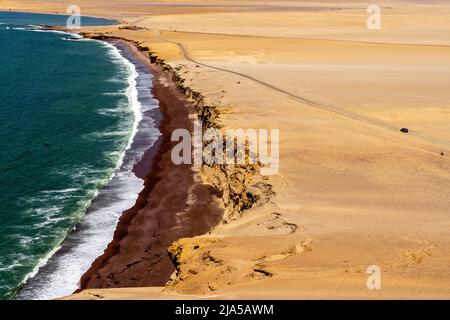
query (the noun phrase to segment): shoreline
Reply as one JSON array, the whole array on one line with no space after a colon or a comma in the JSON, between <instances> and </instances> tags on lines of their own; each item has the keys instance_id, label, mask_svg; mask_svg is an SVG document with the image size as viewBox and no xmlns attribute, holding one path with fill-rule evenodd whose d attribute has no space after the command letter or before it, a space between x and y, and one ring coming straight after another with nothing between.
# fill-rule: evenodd
<instances>
[{"instance_id":1,"label":"shoreline","mask_svg":"<svg viewBox=\"0 0 450 320\"><path fill-rule=\"evenodd\" d=\"M222 216L221 211L213 203L211 189L197 180L191 165L173 165L170 159L171 146L176 144L170 141L171 132L177 128L185 128L192 131L193 121L191 115L195 114L195 107L179 91L176 84L172 79L173 75L159 66L150 62L149 58L132 43L122 39L105 37L101 39L127 51L146 66L153 76L152 94L159 103L159 110L162 116L159 126L161 134L159 138L133 170L138 175L145 175L144 188L139 194L134 206L123 212L117 224L113 238L104 252L94 261L89 269L81 278L79 288L76 292L89 288L149 286L163 286L169 279L176 268L166 252L171 243L184 237L190 237L206 233L219 222ZM149 165L149 171L145 174L145 165Z\"/></svg>"}]
</instances>

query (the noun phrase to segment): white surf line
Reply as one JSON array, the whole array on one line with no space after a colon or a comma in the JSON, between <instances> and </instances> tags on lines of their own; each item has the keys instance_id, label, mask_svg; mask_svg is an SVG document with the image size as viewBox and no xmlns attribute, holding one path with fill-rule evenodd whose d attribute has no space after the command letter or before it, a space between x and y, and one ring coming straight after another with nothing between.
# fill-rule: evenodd
<instances>
[{"instance_id":1,"label":"white surf line","mask_svg":"<svg viewBox=\"0 0 450 320\"><path fill-rule=\"evenodd\" d=\"M51 258L57 251L61 249L61 245L64 240L63 240L59 242L57 246L56 246L41 258L38 261L37 265L27 274L23 277L21 282L18 285L19 291L16 292L16 295L20 290L20 288L24 285L31 279L38 274L39 270L48 263L48 262Z\"/></svg>"},{"instance_id":2,"label":"white surf line","mask_svg":"<svg viewBox=\"0 0 450 320\"><path fill-rule=\"evenodd\" d=\"M398 134L397 140L400 141L400 128L396 127L391 124L363 116L353 112L348 111L333 105L321 103L305 97L297 95L268 83L249 75L239 72L203 63L196 60L191 57L188 51L182 43L165 39L160 36L160 34L157 36L160 40L174 44L179 48L185 59L193 63L206 67L229 73L251 80L263 86L279 92L294 100L313 107L333 113L345 118L369 125L385 129ZM428 152L437 153L441 152L443 146L446 150L450 150L450 142L410 131L409 135L403 134L404 138L411 137L427 142L439 147L439 151L429 149L415 145L419 148Z\"/></svg>"},{"instance_id":3,"label":"white surf line","mask_svg":"<svg viewBox=\"0 0 450 320\"><path fill-rule=\"evenodd\" d=\"M87 39L90 40L99 42L110 48L111 52L118 58L122 59L122 62L125 64L129 71L128 84L126 91L126 95L128 99L130 108L133 114L134 119L132 131L129 138L126 148L118 165L118 169L122 164L124 155L125 155L126 151L130 149L138 130L139 123L141 122L143 117L142 115L141 104L138 98L137 83L137 79L139 75L134 64L128 60L128 59L121 55L119 49L113 45L107 42L99 40L91 39Z\"/></svg>"}]
</instances>

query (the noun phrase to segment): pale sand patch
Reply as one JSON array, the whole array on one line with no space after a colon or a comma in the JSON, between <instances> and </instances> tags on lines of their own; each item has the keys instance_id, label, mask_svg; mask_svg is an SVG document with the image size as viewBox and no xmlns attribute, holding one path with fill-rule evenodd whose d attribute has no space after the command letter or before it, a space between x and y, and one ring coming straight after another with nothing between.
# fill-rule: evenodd
<instances>
[{"instance_id":1,"label":"pale sand patch","mask_svg":"<svg viewBox=\"0 0 450 320\"><path fill-rule=\"evenodd\" d=\"M105 298L161 298L181 294L221 298L450 298L450 238L450 126L450 58L449 5L441 2L426 5L391 1L381 2L383 11L383 30L375 32L365 29L365 2L356 1L311 3L292 1L277 5L329 8L343 7L341 10L313 11L290 10L286 12L261 10L209 7L182 8L182 14L174 14L175 7L143 7L137 2L108 1L108 11L103 10L104 1L80 1L86 13L123 19L151 29L134 31L99 28L102 32L139 41L174 66L183 65L187 85L204 94L208 102L219 106L224 127L263 128L281 128L280 174L268 179L276 195L267 205L248 210L242 219L215 228L208 236L182 240L185 278L163 289L149 288L100 290ZM370 291L366 287L368 265L380 265L382 272L382 290ZM61 6L25 1L19 4L8 1L7 6L36 10L61 10ZM411 128L408 136L398 132L401 127ZM267 1L260 1L259 7L275 5Z\"/></svg>"}]
</instances>

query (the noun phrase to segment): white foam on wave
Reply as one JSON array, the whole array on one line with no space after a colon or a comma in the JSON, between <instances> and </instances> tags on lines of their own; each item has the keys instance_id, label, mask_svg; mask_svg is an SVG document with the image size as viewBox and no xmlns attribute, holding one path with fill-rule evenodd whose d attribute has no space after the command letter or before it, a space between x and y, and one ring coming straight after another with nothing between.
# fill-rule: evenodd
<instances>
[{"instance_id":1,"label":"white foam on wave","mask_svg":"<svg viewBox=\"0 0 450 320\"><path fill-rule=\"evenodd\" d=\"M104 92L106 93L101 93L102 95L107 96L121 96L127 92Z\"/></svg>"},{"instance_id":2,"label":"white foam on wave","mask_svg":"<svg viewBox=\"0 0 450 320\"><path fill-rule=\"evenodd\" d=\"M109 132L94 132L87 134L82 135L83 138L90 140L96 140L104 138L109 138L126 137L129 135L129 131L113 131Z\"/></svg>"},{"instance_id":3,"label":"white foam on wave","mask_svg":"<svg viewBox=\"0 0 450 320\"><path fill-rule=\"evenodd\" d=\"M127 59L122 56L117 48L111 44L104 42L99 42L109 49L108 54L110 58L112 58L113 62L119 62L125 65L127 69L128 73L128 78L127 80L128 86L124 94L128 97L129 106L133 114L134 120L132 128L125 151L122 153L117 164L117 170L122 165L123 161L126 151L130 149L134 138L138 130L138 126L142 119L141 104L138 99L137 82L136 80L139 75L137 71L135 66Z\"/></svg>"},{"instance_id":4,"label":"white foam on wave","mask_svg":"<svg viewBox=\"0 0 450 320\"><path fill-rule=\"evenodd\" d=\"M57 193L55 194L61 193L65 193L78 191L80 189L76 188L66 188L68 189L56 190L50 190L42 191L42 193L46 194L50 194Z\"/></svg>"},{"instance_id":5,"label":"white foam on wave","mask_svg":"<svg viewBox=\"0 0 450 320\"><path fill-rule=\"evenodd\" d=\"M107 82L116 83L122 83L123 81L122 79L116 78L111 78L107 80Z\"/></svg>"},{"instance_id":6,"label":"white foam on wave","mask_svg":"<svg viewBox=\"0 0 450 320\"><path fill-rule=\"evenodd\" d=\"M83 38L80 34L68 32L67 31L57 30L46 29L40 26L32 25L27 25L23 27L8 27L5 29L11 29L19 31L39 32L44 33L52 33L69 36L69 37L65 38L61 38L61 40L68 41L91 41L91 39L87 39Z\"/></svg>"},{"instance_id":7,"label":"white foam on wave","mask_svg":"<svg viewBox=\"0 0 450 320\"><path fill-rule=\"evenodd\" d=\"M48 254L41 259L40 258L38 265L36 265L34 269L24 278L23 283L24 283L35 276L39 271L39 269L45 265L46 265L49 260L49 259L62 247L58 246L54 248L49 252L47 253Z\"/></svg>"}]
</instances>

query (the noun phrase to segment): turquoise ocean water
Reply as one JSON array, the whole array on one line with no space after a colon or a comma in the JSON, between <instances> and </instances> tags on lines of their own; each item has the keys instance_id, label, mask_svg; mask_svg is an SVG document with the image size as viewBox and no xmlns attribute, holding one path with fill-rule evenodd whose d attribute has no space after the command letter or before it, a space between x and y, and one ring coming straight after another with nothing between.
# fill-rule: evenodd
<instances>
[{"instance_id":1,"label":"turquoise ocean water","mask_svg":"<svg viewBox=\"0 0 450 320\"><path fill-rule=\"evenodd\" d=\"M92 40L76 39L73 35L57 32L48 32L31 25L40 24L64 24L65 16L24 14L0 12L0 249L0 299L12 298L28 279L32 278L24 287L19 297L26 299L44 299L72 293L80 276L103 250L112 237L115 224L120 213L132 204L143 183L131 173L132 166L145 151L131 148L145 106L149 110L157 106L150 93L148 85L151 75L139 72L134 65L120 55L120 51L108 44ZM83 24L108 24L112 21L82 18ZM148 141L155 141L158 131L152 126L147 129ZM109 187L108 196L103 195L103 203L99 200L93 209L91 201ZM75 226L80 230L67 240L70 245L61 248L62 242ZM80 221L84 221L82 227L76 226Z\"/></svg>"}]
</instances>

